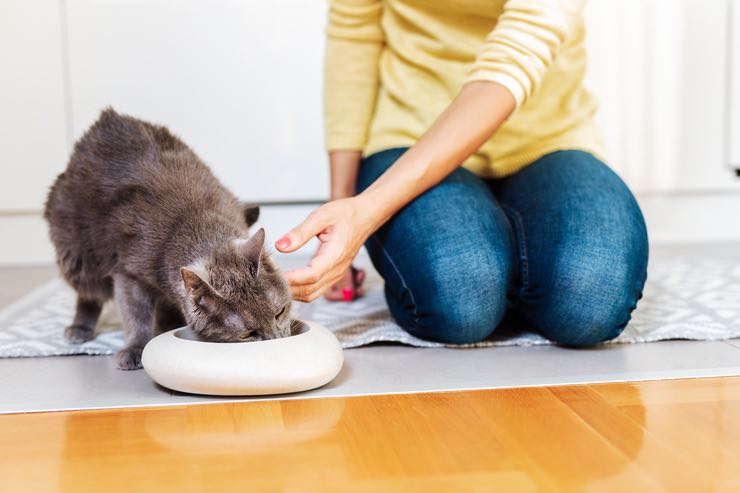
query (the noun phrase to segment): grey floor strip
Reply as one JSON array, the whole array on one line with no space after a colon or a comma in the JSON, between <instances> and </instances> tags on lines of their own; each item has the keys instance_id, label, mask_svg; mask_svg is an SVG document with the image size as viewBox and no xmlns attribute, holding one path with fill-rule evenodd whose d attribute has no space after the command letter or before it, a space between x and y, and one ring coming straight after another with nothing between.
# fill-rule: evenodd
<instances>
[{"instance_id":1,"label":"grey floor strip","mask_svg":"<svg viewBox=\"0 0 740 493\"><path fill-rule=\"evenodd\" d=\"M292 399L500 388L701 377L740 376L740 348L723 341L666 341L651 344L611 345L596 349L576 350L551 346L486 348L461 350L439 348L423 349L393 345L379 345L345 351L346 363L338 377L325 387L299 394L250 398L219 398L173 393L154 384L143 371L122 372L115 369L113 358L105 356L79 356L36 359L0 360L0 413L36 412L70 410L161 406L272 399Z\"/></svg>"}]
</instances>

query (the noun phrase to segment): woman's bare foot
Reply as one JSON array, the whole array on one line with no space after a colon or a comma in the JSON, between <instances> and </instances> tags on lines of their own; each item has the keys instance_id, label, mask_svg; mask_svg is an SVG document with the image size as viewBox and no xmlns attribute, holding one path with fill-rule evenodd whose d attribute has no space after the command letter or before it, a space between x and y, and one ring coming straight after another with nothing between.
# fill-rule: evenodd
<instances>
[{"instance_id":1,"label":"woman's bare foot","mask_svg":"<svg viewBox=\"0 0 740 493\"><path fill-rule=\"evenodd\" d=\"M364 270L351 267L338 282L331 286L324 294L325 298L332 301L351 301L363 295L362 285L366 276Z\"/></svg>"}]
</instances>

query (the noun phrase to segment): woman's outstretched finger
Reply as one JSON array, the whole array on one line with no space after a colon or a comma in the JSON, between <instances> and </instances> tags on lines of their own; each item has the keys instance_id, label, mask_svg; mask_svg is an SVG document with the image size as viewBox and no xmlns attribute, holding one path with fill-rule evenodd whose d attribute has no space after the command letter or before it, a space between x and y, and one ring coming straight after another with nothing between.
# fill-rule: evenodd
<instances>
[{"instance_id":1,"label":"woman's outstretched finger","mask_svg":"<svg viewBox=\"0 0 740 493\"><path fill-rule=\"evenodd\" d=\"M293 252L304 245L315 236L319 234L327 225L325 215L314 212L307 217L302 223L284 235L275 242L275 246L280 252L287 253Z\"/></svg>"}]
</instances>

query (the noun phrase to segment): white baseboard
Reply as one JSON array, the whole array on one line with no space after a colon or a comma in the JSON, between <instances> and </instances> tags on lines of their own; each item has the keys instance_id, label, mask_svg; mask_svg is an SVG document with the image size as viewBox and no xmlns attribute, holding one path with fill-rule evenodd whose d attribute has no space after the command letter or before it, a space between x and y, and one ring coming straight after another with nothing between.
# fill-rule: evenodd
<instances>
[{"instance_id":1,"label":"white baseboard","mask_svg":"<svg viewBox=\"0 0 740 493\"><path fill-rule=\"evenodd\" d=\"M700 195L652 195L639 198L647 223L652 244L679 244L721 242L740 242L740 194L704 194ZM54 263L53 249L48 239L46 224L39 214L7 215L0 214L0 266L17 265L38 265ZM298 224L309 214L314 207L310 205L286 205L282 206L264 206L257 226L265 227L269 244ZM312 254L317 246L309 244L301 251L307 255Z\"/></svg>"},{"instance_id":2,"label":"white baseboard","mask_svg":"<svg viewBox=\"0 0 740 493\"><path fill-rule=\"evenodd\" d=\"M740 242L740 194L732 193L707 193L699 195L684 194L680 195L651 195L638 198L644 214L652 244L675 244Z\"/></svg>"}]
</instances>

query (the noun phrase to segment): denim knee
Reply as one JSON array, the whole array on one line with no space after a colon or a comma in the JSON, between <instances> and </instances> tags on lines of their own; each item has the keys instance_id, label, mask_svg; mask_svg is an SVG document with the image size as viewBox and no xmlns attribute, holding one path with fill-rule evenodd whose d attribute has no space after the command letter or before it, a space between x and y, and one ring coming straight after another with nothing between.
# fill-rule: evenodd
<instances>
[{"instance_id":1,"label":"denim knee","mask_svg":"<svg viewBox=\"0 0 740 493\"><path fill-rule=\"evenodd\" d=\"M615 338L622 332L631 318L631 314L641 296L646 277L646 251L644 260L622 256L595 260L593 255L585 258L576 254L557 259L552 280L538 289L540 296L530 296L522 305L524 315L548 339L563 345L575 347L589 347Z\"/></svg>"},{"instance_id":2,"label":"denim knee","mask_svg":"<svg viewBox=\"0 0 740 493\"><path fill-rule=\"evenodd\" d=\"M425 290L423 299L418 300L414 308L415 312L410 314L407 307L405 313L398 313L399 306L394 299L388 299L389 306L397 321L412 335L425 339L451 344L465 344L478 342L487 338L496 328L504 317L508 304L506 293L507 282L510 278L510 266L503 262L494 262L483 265L473 266L468 272L464 265L456 272L445 271L431 272L427 279L429 284Z\"/></svg>"},{"instance_id":3,"label":"denim knee","mask_svg":"<svg viewBox=\"0 0 740 493\"><path fill-rule=\"evenodd\" d=\"M487 337L500 322L507 308L506 291L512 281L514 247L510 224L485 182L466 169L458 168L447 176L442 182L417 198L401 210L369 239L365 245L374 265L385 281L386 298L391 312L398 324L408 332L421 338L456 344L477 342ZM360 192L381 175L406 151L403 147L379 152L364 159L358 174L357 188Z\"/></svg>"}]
</instances>

